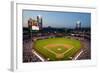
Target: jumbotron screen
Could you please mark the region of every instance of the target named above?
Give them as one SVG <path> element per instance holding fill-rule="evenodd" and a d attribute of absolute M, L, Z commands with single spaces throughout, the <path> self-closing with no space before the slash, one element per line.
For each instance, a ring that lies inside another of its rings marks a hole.
<path fill-rule="evenodd" d="M 39 30 L 39 26 L 32 26 L 32 30 Z"/>

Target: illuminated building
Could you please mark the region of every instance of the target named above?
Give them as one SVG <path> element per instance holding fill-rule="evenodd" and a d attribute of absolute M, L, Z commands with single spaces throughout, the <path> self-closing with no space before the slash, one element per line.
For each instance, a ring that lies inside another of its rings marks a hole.
<path fill-rule="evenodd" d="M 81 29 L 81 21 L 77 21 L 76 24 L 76 29 L 79 30 Z"/>
<path fill-rule="evenodd" d="M 33 21 L 31 17 L 28 21 L 28 28 L 31 29 L 32 29 L 32 25 Z"/>
<path fill-rule="evenodd" d="M 42 18 L 39 14 L 37 17 L 37 22 L 39 26 L 40 31 L 42 28 Z"/>

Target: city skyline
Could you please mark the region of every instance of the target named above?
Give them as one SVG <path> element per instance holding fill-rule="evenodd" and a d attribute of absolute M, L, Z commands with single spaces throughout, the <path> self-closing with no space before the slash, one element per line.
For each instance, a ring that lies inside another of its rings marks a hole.
<path fill-rule="evenodd" d="M 59 28 L 75 28 L 76 26 L 77 21 L 80 21 L 81 23 L 81 27 L 90 27 L 91 25 L 91 13 L 86 13 L 72 12 L 62 12 L 48 11 L 43 11 L 29 10 L 23 10 L 23 17 L 22 15 L 23 19 L 23 27 L 28 27 L 27 20 L 28 22 L 29 18 L 31 18 L 35 20 L 37 20 L 37 16 L 41 16 L 43 20 L 43 27 L 48 27 L 49 26 Z"/>

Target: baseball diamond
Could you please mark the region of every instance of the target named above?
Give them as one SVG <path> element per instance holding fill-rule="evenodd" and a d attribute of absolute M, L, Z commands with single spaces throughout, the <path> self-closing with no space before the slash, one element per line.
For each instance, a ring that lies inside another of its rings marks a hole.
<path fill-rule="evenodd" d="M 23 47 L 22 52 L 23 50 L 23 63 L 30 62 L 37 62 L 54 61 L 58 61 L 81 60 L 87 60 L 92 58 L 91 53 L 91 31 L 91 12 L 87 12 L 87 10 L 85 13 L 81 11 L 77 12 L 75 10 L 75 13 L 72 9 L 71 13 L 69 9 L 69 11 L 64 10 L 58 11 L 46 10 L 29 10 L 26 9 L 22 10 L 22 23 L 23 27 L 22 29 L 23 41 L 22 43 Z"/>
<path fill-rule="evenodd" d="M 67 38 L 61 37 L 54 37 L 56 38 L 52 38 L 42 39 L 36 40 L 34 44 L 36 44 L 33 46 L 35 46 L 34 50 L 40 54 L 41 56 L 42 57 L 46 59 L 47 60 L 51 61 L 64 60 L 71 60 L 71 57 L 72 59 L 74 55 L 79 51 L 82 46 L 81 47 L 81 42 L 79 40 Z"/>

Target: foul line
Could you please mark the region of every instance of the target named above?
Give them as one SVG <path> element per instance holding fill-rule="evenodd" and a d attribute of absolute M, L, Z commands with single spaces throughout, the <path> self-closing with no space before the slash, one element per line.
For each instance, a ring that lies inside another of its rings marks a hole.
<path fill-rule="evenodd" d="M 57 53 L 49 49 L 45 48 L 43 48 L 56 55 L 57 55 Z"/>
<path fill-rule="evenodd" d="M 45 48 L 43 49 L 45 49 L 52 53 L 56 55 L 59 55 L 57 53 L 49 49 Z M 74 48 L 71 48 L 62 53 L 60 54 L 64 54 L 63 55 L 73 49 Z"/>
<path fill-rule="evenodd" d="M 83 50 L 81 50 L 77 56 L 73 58 L 73 60 L 77 60 L 77 59 L 83 52 Z"/>
<path fill-rule="evenodd" d="M 71 49 L 66 50 L 63 54 L 67 53 L 68 52 L 74 48 L 69 48 Z"/>
<path fill-rule="evenodd" d="M 39 55 L 37 55 L 39 54 L 34 51 L 32 51 L 40 60 L 44 62 L 45 60 Z"/>

